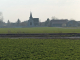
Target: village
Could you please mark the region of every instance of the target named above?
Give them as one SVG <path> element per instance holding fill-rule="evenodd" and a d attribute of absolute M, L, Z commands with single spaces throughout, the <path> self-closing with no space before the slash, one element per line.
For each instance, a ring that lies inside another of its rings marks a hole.
<path fill-rule="evenodd" d="M 0 28 L 17 28 L 30 27 L 80 27 L 80 21 L 76 21 L 72 19 L 73 20 L 63 19 L 53 19 L 55 18 L 51 19 L 48 18 L 44 21 L 46 22 L 41 22 L 40 23 L 39 18 L 33 18 L 32 13 L 31 11 L 30 14 L 29 20 L 28 20 L 21 22 L 19 18 L 15 23 L 11 22 L 8 20 L 7 23 L 3 22 L 3 19 L 1 17 L 0 22 Z"/>

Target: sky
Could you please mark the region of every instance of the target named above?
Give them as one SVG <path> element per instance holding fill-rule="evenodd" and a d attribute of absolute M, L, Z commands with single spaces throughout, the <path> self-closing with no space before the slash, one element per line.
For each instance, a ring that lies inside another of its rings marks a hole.
<path fill-rule="evenodd" d="M 32 13 L 33 18 L 39 18 L 41 23 L 42 22 L 43 22 L 47 20 L 48 17 L 50 19 L 55 16 L 56 18 L 61 19 L 69 19 L 69 20 L 73 19 L 77 21 L 80 21 L 80 0 L 0 0 L 0 12 L 4 13 L 3 14 L 3 16 L 4 20 L 2 21 L 7 22 L 9 19 L 11 23 L 12 22 L 16 22 L 18 19 L 18 18 L 22 21 L 20 22 L 27 21 L 28 20 L 30 15 L 30 10 Z"/>

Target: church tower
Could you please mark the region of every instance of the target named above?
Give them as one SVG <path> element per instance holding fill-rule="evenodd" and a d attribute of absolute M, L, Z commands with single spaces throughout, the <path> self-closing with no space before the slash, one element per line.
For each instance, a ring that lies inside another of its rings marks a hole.
<path fill-rule="evenodd" d="M 30 12 L 30 19 L 34 18 L 32 16 L 32 12 Z"/>
<path fill-rule="evenodd" d="M 39 25 L 39 18 L 33 18 L 32 16 L 32 12 L 30 12 L 30 16 L 28 22 L 28 27 L 40 26 Z"/>

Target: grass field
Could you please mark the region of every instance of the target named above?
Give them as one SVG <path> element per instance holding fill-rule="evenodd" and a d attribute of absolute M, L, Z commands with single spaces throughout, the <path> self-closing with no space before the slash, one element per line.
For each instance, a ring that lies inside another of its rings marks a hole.
<path fill-rule="evenodd" d="M 80 40 L 76 39 L 78 40 L 68 39 L 14 39 L 4 38 L 0 38 L 0 60 L 80 60 Z"/>
<path fill-rule="evenodd" d="M 69 27 L 71 28 L 67 27 L 62 28 L 52 27 L 36 27 L 32 28 L 0 28 L 0 33 L 80 33 L 80 27 Z"/>

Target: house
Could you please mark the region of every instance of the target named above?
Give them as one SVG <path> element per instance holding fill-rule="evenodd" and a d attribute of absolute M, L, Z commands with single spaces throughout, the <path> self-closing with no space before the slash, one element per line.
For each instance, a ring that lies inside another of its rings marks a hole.
<path fill-rule="evenodd" d="M 35 27 L 39 26 L 39 18 L 34 18 L 32 17 L 32 13 L 30 11 L 30 16 L 28 22 L 28 27 Z"/>
<path fill-rule="evenodd" d="M 59 20 L 58 19 L 56 20 L 54 19 L 50 21 L 50 26 L 53 27 L 66 27 L 66 23 L 69 21 L 67 19 L 61 20 L 63 19 Z"/>
<path fill-rule="evenodd" d="M 48 17 L 47 20 L 45 22 L 45 26 L 49 27 L 50 25 L 50 19 Z"/>
<path fill-rule="evenodd" d="M 78 27 L 80 24 L 80 23 L 74 20 L 70 20 L 72 21 L 68 21 L 66 25 L 68 27 Z"/>
<path fill-rule="evenodd" d="M 23 21 L 22 23 L 21 21 L 21 26 L 23 27 L 27 27 L 28 22 L 27 21 Z"/>
<path fill-rule="evenodd" d="M 40 24 L 40 27 L 45 27 L 45 22 L 40 22 L 39 26 Z"/>

